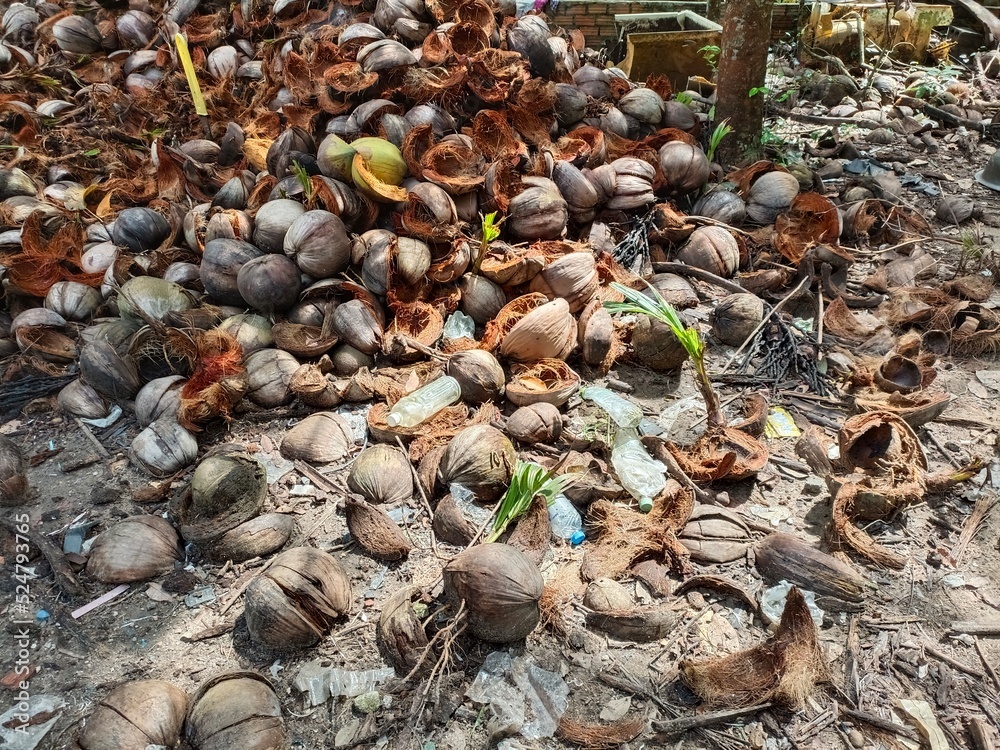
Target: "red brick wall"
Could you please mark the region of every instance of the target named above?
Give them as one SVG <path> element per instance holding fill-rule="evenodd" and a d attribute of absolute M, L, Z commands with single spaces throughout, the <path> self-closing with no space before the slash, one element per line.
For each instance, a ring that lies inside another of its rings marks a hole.
<path fill-rule="evenodd" d="M 553 24 L 568 29 L 578 29 L 583 32 L 589 46 L 598 49 L 606 43 L 611 44 L 617 42 L 618 34 L 614 19 L 615 14 L 657 13 L 674 12 L 688 8 L 697 12 L 704 7 L 696 3 L 689 6 L 662 3 L 655 0 L 635 0 L 631 2 L 606 2 L 598 0 L 561 0 L 555 13 L 548 13 Z"/>

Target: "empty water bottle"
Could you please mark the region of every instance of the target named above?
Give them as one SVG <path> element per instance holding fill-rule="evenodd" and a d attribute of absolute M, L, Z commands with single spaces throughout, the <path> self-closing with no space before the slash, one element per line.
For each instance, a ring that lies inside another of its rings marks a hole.
<path fill-rule="evenodd" d="M 446 407 L 458 401 L 461 395 L 461 386 L 455 378 L 448 376 L 442 376 L 402 398 L 393 405 L 386 420 L 389 427 L 413 427 L 423 422 Z"/>
<path fill-rule="evenodd" d="M 640 407 L 621 396 L 606 388 L 594 386 L 590 386 L 581 390 L 580 394 L 582 398 L 592 401 L 606 411 L 614 422 L 621 428 L 636 428 L 643 418 L 643 413 Z"/>
<path fill-rule="evenodd" d="M 634 429 L 620 429 L 616 435 L 611 458 L 616 473 L 622 485 L 638 502 L 641 512 L 650 512 L 654 499 L 666 486 L 665 473 L 667 467 L 661 462 L 650 457 Z"/>
<path fill-rule="evenodd" d="M 554 497 L 553 501 L 548 505 L 548 511 L 552 532 L 556 537 L 564 539 L 575 545 L 582 543 L 586 537 L 582 527 L 582 518 L 573 503 L 564 495 L 560 493 Z"/>

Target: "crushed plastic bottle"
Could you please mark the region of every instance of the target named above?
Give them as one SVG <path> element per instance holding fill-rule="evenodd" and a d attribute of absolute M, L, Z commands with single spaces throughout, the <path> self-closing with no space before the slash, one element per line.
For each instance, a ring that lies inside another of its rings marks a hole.
<path fill-rule="evenodd" d="M 553 535 L 559 538 L 567 540 L 574 546 L 584 542 L 585 534 L 582 527 L 582 518 L 573 503 L 564 495 L 560 493 L 554 497 L 553 501 L 548 505 L 548 513 Z"/>
<path fill-rule="evenodd" d="M 442 334 L 442 339 L 475 338 L 475 321 L 469 316 L 460 311 L 457 311 L 448 317 L 443 329 Z"/>
<path fill-rule="evenodd" d="M 413 427 L 423 422 L 446 407 L 458 401 L 461 396 L 461 387 L 457 380 L 450 376 L 442 376 L 402 398 L 394 404 L 386 420 L 390 427 Z"/>
<path fill-rule="evenodd" d="M 780 621 L 785 607 L 787 596 L 793 585 L 787 581 L 783 580 L 776 585 L 765 590 L 761 596 L 761 610 L 769 619 L 776 623 Z M 816 596 L 814 592 L 799 588 L 804 600 L 817 627 L 822 625 L 824 613 L 817 605 L 815 601 Z"/>
<path fill-rule="evenodd" d="M 494 652 L 489 655 L 466 694 L 473 702 L 489 704 L 493 715 L 489 723 L 492 736 L 519 734 L 526 739 L 535 740 L 553 736 L 568 704 L 569 687 L 559 674 L 543 669 L 527 654 L 512 660 L 508 652 Z"/>
<path fill-rule="evenodd" d="M 475 494 L 463 485 L 453 482 L 449 487 L 449 492 L 465 518 L 478 528 L 488 523 L 492 517 L 493 511 L 475 503 Z"/>
<path fill-rule="evenodd" d="M 580 391 L 580 395 L 583 399 L 592 401 L 603 409 L 620 428 L 636 428 L 643 419 L 643 413 L 640 407 L 616 393 L 606 388 L 595 386 L 587 386 Z"/>
<path fill-rule="evenodd" d="M 353 671 L 321 666 L 320 660 L 316 659 L 303 665 L 296 676 L 294 685 L 298 690 L 307 694 L 310 706 L 322 705 L 331 697 L 345 697 L 352 698 L 376 691 L 378 685 L 394 676 L 394 670 L 389 668 Z"/>
<path fill-rule="evenodd" d="M 649 512 L 652 508 L 653 499 L 666 487 L 665 471 L 667 467 L 661 462 L 652 458 L 642 444 L 635 430 L 620 429 L 616 435 L 611 458 L 617 476 L 622 485 L 639 503 L 639 509 L 643 512 Z"/>
<path fill-rule="evenodd" d="M 704 400 L 699 396 L 692 396 L 676 401 L 668 406 L 662 411 L 657 420 L 664 430 L 663 437 L 669 440 L 674 440 L 681 436 L 685 431 L 688 421 L 680 418 L 691 411 L 694 418 L 694 413 L 705 414 Z M 700 434 L 703 430 L 691 430 Z"/>

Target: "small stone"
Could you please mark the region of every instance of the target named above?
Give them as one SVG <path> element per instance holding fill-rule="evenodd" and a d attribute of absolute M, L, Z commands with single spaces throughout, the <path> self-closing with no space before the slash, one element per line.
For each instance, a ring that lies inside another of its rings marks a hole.
<path fill-rule="evenodd" d="M 631 700 L 628 696 L 622 698 L 614 699 L 607 702 L 601 711 L 599 716 L 602 721 L 609 722 L 615 722 L 625 717 L 631 708 Z"/>
<path fill-rule="evenodd" d="M 354 744 L 361 728 L 361 724 L 360 720 L 355 718 L 340 728 L 335 735 L 334 744 L 335 748 L 345 748 L 350 747 Z"/>
<path fill-rule="evenodd" d="M 377 691 L 371 691 L 356 697 L 353 702 L 354 708 L 362 714 L 369 714 L 379 709 L 381 705 L 381 694 Z"/>
<path fill-rule="evenodd" d="M 950 451 L 954 452 L 958 452 L 962 449 L 959 444 L 953 441 L 948 441 L 944 443 L 944 448 Z"/>
<path fill-rule="evenodd" d="M 857 728 L 849 730 L 848 739 L 851 745 L 854 747 L 860 748 L 864 746 L 864 736 Z"/>
<path fill-rule="evenodd" d="M 826 488 L 825 482 L 822 478 L 815 476 L 811 476 L 806 479 L 802 490 L 803 494 L 810 496 L 817 496 L 823 493 Z"/>

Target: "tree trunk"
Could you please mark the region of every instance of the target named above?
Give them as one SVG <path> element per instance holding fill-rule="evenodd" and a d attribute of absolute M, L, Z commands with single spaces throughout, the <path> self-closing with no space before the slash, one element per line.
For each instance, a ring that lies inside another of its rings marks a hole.
<path fill-rule="evenodd" d="M 716 107 L 716 123 L 727 118 L 734 131 L 722 141 L 718 154 L 719 163 L 732 164 L 759 156 L 766 100 L 764 91 L 750 96 L 751 90 L 765 86 L 768 48 L 771 32 L 771 17 L 774 0 L 731 0 L 725 4 L 722 23 L 723 29 L 722 47 L 718 67 L 718 97 Z"/>

